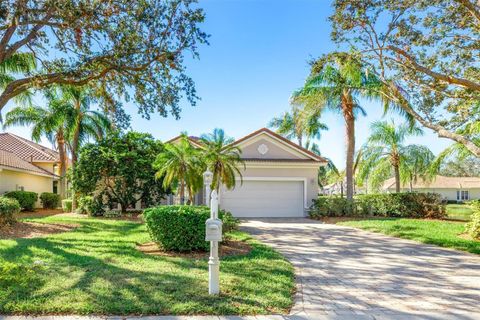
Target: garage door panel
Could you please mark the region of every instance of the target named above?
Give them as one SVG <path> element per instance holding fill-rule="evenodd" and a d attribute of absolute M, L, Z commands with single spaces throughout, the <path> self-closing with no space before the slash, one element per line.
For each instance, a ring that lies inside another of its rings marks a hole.
<path fill-rule="evenodd" d="M 238 185 L 235 189 L 222 192 L 220 204 L 222 208 L 231 212 L 235 217 L 300 217 L 304 215 L 303 190 L 303 181 L 266 181 L 244 180 L 242 185 Z"/>

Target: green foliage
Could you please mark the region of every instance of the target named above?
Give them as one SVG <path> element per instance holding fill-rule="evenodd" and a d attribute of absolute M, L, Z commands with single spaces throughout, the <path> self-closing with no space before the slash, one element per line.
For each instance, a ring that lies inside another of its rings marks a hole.
<path fill-rule="evenodd" d="M 469 235 L 474 239 L 476 239 L 480 240 L 480 210 L 477 208 L 475 212 L 473 213 L 471 217 L 471 221 L 465 225 L 465 232 Z"/>
<path fill-rule="evenodd" d="M 445 217 L 445 208 L 440 195 L 432 193 L 385 193 L 381 194 L 357 195 L 352 203 L 343 198 L 335 196 L 321 196 L 315 200 L 310 210 L 310 216 L 314 218 L 329 216 L 331 217 L 346 216 L 366 216 L 389 217 L 420 218 L 431 218 L 440 219 Z"/>
<path fill-rule="evenodd" d="M 44 209 L 54 209 L 58 208 L 61 202 L 61 200 L 60 195 L 59 195 L 55 193 L 45 192 L 40 195 L 40 200 Z"/>
<path fill-rule="evenodd" d="M 15 220 L 14 215 L 18 213 L 18 211 L 19 213 L 21 208 L 19 203 L 16 199 L 5 197 L 0 197 L 0 226 L 13 223 Z"/>
<path fill-rule="evenodd" d="M 77 213 L 82 214 L 86 214 L 90 216 L 102 216 L 104 213 L 104 209 L 102 204 L 99 200 L 99 199 L 92 196 L 83 196 L 78 199 L 78 206 L 76 210 Z"/>
<path fill-rule="evenodd" d="M 205 241 L 205 222 L 210 216 L 210 209 L 205 206 L 162 206 L 154 208 L 148 209 L 144 211 L 144 219 L 151 237 L 156 242 L 164 249 L 168 251 L 188 252 L 193 251 L 206 251 L 209 247 L 209 242 Z M 219 211 L 219 217 L 224 223 L 222 230 L 223 233 L 230 232 L 236 229 L 240 220 L 234 218 L 229 212 Z"/>
<path fill-rule="evenodd" d="M 95 202 L 107 204 L 111 208 L 114 203 L 119 203 L 123 213 L 129 206 L 134 206 L 139 199 L 147 206 L 158 204 L 166 192 L 162 185 L 162 179 L 155 179 L 156 170 L 152 167 L 156 156 L 163 151 L 163 146 L 150 135 L 136 132 L 113 133 L 105 139 L 93 144 L 89 144 L 83 147 L 74 173 L 73 184 L 76 191 L 83 195 L 95 195 Z"/>
<path fill-rule="evenodd" d="M 81 85 L 94 82 L 102 96 L 101 104 L 115 115 L 122 106 L 121 101 L 135 100 L 141 114 L 147 117 L 154 111 L 165 117 L 170 112 L 178 118 L 182 97 L 194 105 L 197 99 L 193 81 L 186 73 L 184 63 L 186 54 L 198 57 L 198 47 L 206 43 L 209 36 L 200 30 L 199 25 L 204 21 L 204 13 L 195 1 L 186 0 L 164 1 L 153 0 L 139 1 L 120 0 L 116 1 L 37 1 L 26 3 L 13 0 L 3 0 L 0 6 L 0 29 L 4 34 L 0 48 L 0 68 L 14 55 L 19 55 L 23 52 L 32 52 L 28 60 L 29 68 L 15 68 L 10 72 L 19 74 L 20 81 L 8 81 L 8 88 L 0 91 L 0 110 L 12 99 L 30 89 L 40 89 L 56 84 Z M 34 60 L 42 55 L 41 68 L 34 70 Z"/>
<path fill-rule="evenodd" d="M 19 203 L 23 211 L 33 211 L 35 207 L 35 204 L 38 199 L 38 194 L 34 192 L 26 191 L 12 191 L 5 194 L 4 195 L 5 197 L 12 198 L 16 199 Z"/>
<path fill-rule="evenodd" d="M 121 217 L 122 214 L 121 211 L 115 210 L 106 210 L 103 215 L 104 217 L 109 218 L 116 218 Z"/>
<path fill-rule="evenodd" d="M 62 207 L 63 212 L 67 212 L 68 213 L 72 212 L 72 199 L 65 199 L 61 201 Z"/>

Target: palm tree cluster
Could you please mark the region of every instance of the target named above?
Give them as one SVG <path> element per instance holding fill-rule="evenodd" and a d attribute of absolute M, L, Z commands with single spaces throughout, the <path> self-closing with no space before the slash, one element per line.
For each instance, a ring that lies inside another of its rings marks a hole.
<path fill-rule="evenodd" d="M 164 147 L 164 151 L 158 155 L 154 165 L 157 170 L 157 177 L 163 177 L 163 183 L 165 188 L 174 186 L 177 187 L 181 204 L 185 204 L 185 193 L 188 192 L 188 202 L 191 204 L 195 203 L 193 197 L 203 186 L 203 174 L 207 169 L 211 170 L 213 174 L 213 178 L 211 186 L 212 190 L 219 190 L 222 184 L 228 189 L 235 188 L 237 177 L 241 179 L 242 176 L 240 168 L 245 165 L 241 157 L 241 152 L 239 148 L 232 144 L 234 140 L 226 135 L 222 129 L 216 129 L 210 134 L 204 134 L 194 146 L 186 133 L 182 134 L 177 142 L 166 143 Z"/>

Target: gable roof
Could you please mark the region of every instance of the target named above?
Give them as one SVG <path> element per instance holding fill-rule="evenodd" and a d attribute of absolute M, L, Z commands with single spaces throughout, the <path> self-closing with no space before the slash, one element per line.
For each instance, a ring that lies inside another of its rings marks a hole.
<path fill-rule="evenodd" d="M 266 134 L 287 146 L 294 149 L 310 158 L 311 160 L 319 162 L 327 162 L 326 159 L 295 143 L 289 140 L 267 128 L 262 128 L 255 131 L 233 142 L 232 145 L 237 145 L 262 134 Z"/>
<path fill-rule="evenodd" d="M 200 138 L 195 136 L 187 136 L 188 140 L 194 145 L 198 147 L 202 146 L 202 143 Z M 183 136 L 181 135 L 179 135 L 165 142 L 166 143 L 172 143 L 178 140 Z"/>
<path fill-rule="evenodd" d="M 413 189 L 431 188 L 436 189 L 441 189 L 452 188 L 456 189 L 469 188 L 480 188 L 480 177 L 450 177 L 438 175 L 430 182 L 420 179 L 415 183 L 413 185 Z M 390 189 L 395 187 L 395 178 L 391 178 L 386 180 L 383 186 L 383 189 Z M 403 185 L 402 188 L 410 187 L 408 185 Z"/>
<path fill-rule="evenodd" d="M 10 133 L 0 133 L 0 149 L 14 154 L 19 158 L 25 160 L 29 162 L 59 162 L 59 156 L 58 152 L 31 141 L 28 140 Z"/>

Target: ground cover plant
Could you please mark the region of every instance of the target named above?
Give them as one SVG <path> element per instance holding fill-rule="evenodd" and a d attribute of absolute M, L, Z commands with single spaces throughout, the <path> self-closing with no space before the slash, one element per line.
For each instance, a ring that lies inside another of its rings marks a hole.
<path fill-rule="evenodd" d="M 243 232 L 231 232 L 231 238 L 247 241 L 253 248 L 246 256 L 234 256 L 223 258 L 221 262 L 221 295 L 217 296 L 208 296 L 208 267 L 206 258 L 197 259 L 147 255 L 137 250 L 137 244 L 151 241 L 144 224 L 138 222 L 97 218 L 61 216 L 50 216 L 45 218 L 28 219 L 28 221 L 47 223 L 78 224 L 77 228 L 72 231 L 33 239 L 20 239 L 0 240 L 0 314 L 114 314 L 118 315 L 139 314 L 258 314 L 285 313 L 291 307 L 294 284 L 293 268 L 280 254 L 252 239 Z"/>
<path fill-rule="evenodd" d="M 446 208 L 447 219 L 469 221 L 473 212 L 473 210 L 469 204 L 448 204 L 447 203 Z"/>

